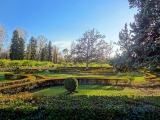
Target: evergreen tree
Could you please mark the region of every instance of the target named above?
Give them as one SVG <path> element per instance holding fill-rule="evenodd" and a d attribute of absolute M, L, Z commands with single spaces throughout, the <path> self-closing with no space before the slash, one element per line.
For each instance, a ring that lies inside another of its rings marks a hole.
<path fill-rule="evenodd" d="M 30 59 L 33 60 L 37 60 L 37 50 L 36 52 L 37 48 L 37 40 L 33 37 L 32 36 L 30 40 L 31 54 Z"/>
<path fill-rule="evenodd" d="M 133 33 L 132 40 L 134 43 L 134 47 L 133 45 L 134 51 L 134 59 L 135 61 L 134 66 L 141 68 L 146 68 L 152 70 L 156 68 L 156 67 L 160 65 L 160 28 L 160 6 L 160 1 L 158 0 L 129 0 L 130 6 L 131 8 L 136 7 L 138 8 L 139 12 L 134 16 L 135 18 L 135 22 L 131 24 L 132 32 Z"/>
<path fill-rule="evenodd" d="M 52 45 L 51 41 L 49 41 L 48 48 L 48 61 L 52 62 L 52 48 L 53 50 Z"/>
<path fill-rule="evenodd" d="M 48 45 L 46 43 L 44 48 L 42 48 L 41 57 L 41 61 L 48 61 L 49 56 Z"/>
<path fill-rule="evenodd" d="M 10 55 L 9 55 L 11 60 L 19 60 L 19 37 L 18 32 L 16 29 L 13 33 L 13 36 L 11 41 L 12 43 L 11 44 L 10 51 Z"/>
<path fill-rule="evenodd" d="M 121 32 L 119 32 L 119 39 L 117 43 L 114 43 L 119 46 L 121 51 L 121 54 L 115 54 L 117 55 L 116 58 L 117 56 L 116 60 L 114 57 L 114 62 L 116 63 L 112 64 L 117 68 L 118 71 L 118 69 L 122 71 L 122 68 L 130 72 L 131 72 L 133 60 L 132 57 L 132 49 L 133 43 L 131 39 L 131 33 L 128 31 L 127 24 L 126 22 L 124 29 L 123 28 Z M 117 65 L 114 65 L 115 64 Z"/>

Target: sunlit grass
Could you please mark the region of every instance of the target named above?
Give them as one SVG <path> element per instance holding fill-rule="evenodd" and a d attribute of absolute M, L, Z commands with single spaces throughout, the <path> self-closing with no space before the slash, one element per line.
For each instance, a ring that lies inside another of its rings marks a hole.
<path fill-rule="evenodd" d="M 116 86 L 97 85 L 79 85 L 77 91 L 79 92 L 71 95 L 74 95 L 72 96 L 77 95 L 84 95 L 91 96 L 95 95 L 102 96 L 124 96 L 122 95 L 131 96 L 153 96 L 151 95 L 159 96 L 160 94 L 160 90 L 158 89 L 147 90 L 143 89 L 139 89 L 126 87 Z M 66 88 L 65 90 L 64 86 L 57 86 L 53 87 L 50 87 L 42 89 L 40 89 L 36 91 L 31 91 L 35 94 L 42 95 L 50 95 L 48 96 L 52 95 L 54 96 L 66 94 Z"/>

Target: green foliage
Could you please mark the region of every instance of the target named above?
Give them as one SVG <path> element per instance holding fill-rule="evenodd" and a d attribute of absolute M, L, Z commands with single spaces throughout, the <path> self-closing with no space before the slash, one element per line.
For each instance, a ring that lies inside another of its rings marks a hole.
<path fill-rule="evenodd" d="M 75 91 L 78 87 L 78 80 L 75 78 L 69 78 L 65 79 L 64 83 L 65 89 L 69 91 L 71 93 Z"/>
<path fill-rule="evenodd" d="M 0 59 L 0 65 L 3 67 L 20 67 L 22 66 L 29 67 L 29 66 L 36 67 L 34 66 L 39 67 L 41 66 L 42 67 L 46 66 L 44 67 L 50 67 L 54 65 L 52 62 L 45 61 L 43 62 L 31 60 L 11 60 L 13 61 L 6 59 Z"/>

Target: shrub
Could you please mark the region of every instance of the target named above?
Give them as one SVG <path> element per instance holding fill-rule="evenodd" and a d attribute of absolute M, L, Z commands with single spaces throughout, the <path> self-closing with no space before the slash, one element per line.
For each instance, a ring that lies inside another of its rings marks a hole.
<path fill-rule="evenodd" d="M 66 79 L 65 79 L 64 83 L 65 89 L 66 89 L 71 93 L 75 91 L 77 89 L 78 85 L 78 80 L 75 78 L 68 78 Z"/>

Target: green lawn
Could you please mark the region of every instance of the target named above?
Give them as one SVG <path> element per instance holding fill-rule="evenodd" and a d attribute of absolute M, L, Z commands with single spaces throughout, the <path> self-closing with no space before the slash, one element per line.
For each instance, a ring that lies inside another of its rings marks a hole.
<path fill-rule="evenodd" d="M 159 96 L 160 94 L 160 89 L 147 89 L 147 90 L 143 88 L 138 88 L 140 89 L 126 87 L 114 86 L 98 85 L 79 85 L 77 91 L 79 92 L 71 95 L 74 95 L 72 96 L 77 95 L 86 95 L 90 96 L 94 95 L 103 96 L 121 96 L 125 95 L 130 96 L 150 96 L 154 95 L 155 96 Z M 66 94 L 66 88 L 65 90 L 64 86 L 54 86 L 56 87 L 51 87 L 40 89 L 36 91 L 32 91 L 32 93 L 40 95 L 47 95 L 51 96 L 52 95 L 54 96 Z"/>

